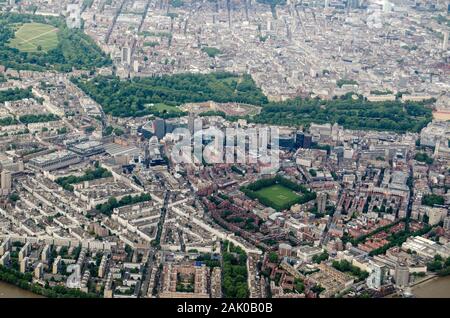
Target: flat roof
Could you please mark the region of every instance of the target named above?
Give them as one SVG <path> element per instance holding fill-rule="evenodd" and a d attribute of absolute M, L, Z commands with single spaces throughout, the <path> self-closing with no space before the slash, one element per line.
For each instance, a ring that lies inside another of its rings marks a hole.
<path fill-rule="evenodd" d="M 72 145 L 72 148 L 74 148 L 78 150 L 89 150 L 87 149 L 98 147 L 103 145 L 101 142 L 97 141 L 87 141 L 74 145 Z"/>
<path fill-rule="evenodd" d="M 105 150 L 109 155 L 114 156 L 121 155 L 125 155 L 129 154 L 136 155 L 140 153 L 139 149 L 133 146 L 122 146 L 117 144 L 111 143 L 105 145 Z"/>
<path fill-rule="evenodd" d="M 76 154 L 73 152 L 66 150 L 61 150 L 63 151 L 59 151 L 48 154 L 31 159 L 30 161 L 33 161 L 37 163 L 45 163 L 45 162 L 54 160 L 63 159 L 64 157 L 71 156 L 75 156 L 76 158 Z"/>

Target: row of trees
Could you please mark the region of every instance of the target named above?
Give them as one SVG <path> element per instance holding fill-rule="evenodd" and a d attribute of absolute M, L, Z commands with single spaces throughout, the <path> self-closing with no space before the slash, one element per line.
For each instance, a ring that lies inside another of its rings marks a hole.
<path fill-rule="evenodd" d="M 0 119 L 0 126 L 6 126 L 18 124 L 18 122 L 14 117 L 8 116 L 10 117 L 4 117 Z"/>
<path fill-rule="evenodd" d="M 450 257 L 443 259 L 441 255 L 437 254 L 434 258 L 433 261 L 428 263 L 426 268 L 430 271 L 435 272 L 440 276 L 445 276 L 450 275 Z"/>
<path fill-rule="evenodd" d="M 56 179 L 56 182 L 66 190 L 71 191 L 73 191 L 74 188 L 73 188 L 72 184 L 80 183 L 85 181 L 89 181 L 97 179 L 111 177 L 112 173 L 103 167 L 97 166 L 94 170 L 90 169 L 89 169 L 81 176 L 76 176 L 72 175 Z"/>
<path fill-rule="evenodd" d="M 33 98 L 34 96 L 31 87 L 26 88 L 28 89 L 12 88 L 5 90 L 1 90 L 0 93 L 0 103 L 3 103 L 7 101 L 15 101 L 24 99 L 29 98 Z"/>
<path fill-rule="evenodd" d="M 58 116 L 50 113 L 46 114 L 28 114 L 20 116 L 19 119 L 23 124 L 38 123 L 43 122 L 56 121 L 60 119 Z"/>
<path fill-rule="evenodd" d="M 110 216 L 115 208 L 117 208 L 128 205 L 149 201 L 151 200 L 151 195 L 147 193 L 144 193 L 138 196 L 133 196 L 129 195 L 124 197 L 120 200 L 119 201 L 114 197 L 109 198 L 107 202 L 102 204 L 98 204 L 96 207 L 96 210 L 101 213 Z"/>
<path fill-rule="evenodd" d="M 286 0 L 257 0 L 258 3 L 269 5 L 272 7 L 275 7 L 277 5 L 281 5 L 281 6 L 286 4 Z"/>
<path fill-rule="evenodd" d="M 322 124 L 325 123 L 337 123 L 349 129 L 376 130 L 384 130 L 402 132 L 409 131 L 418 132 L 432 120 L 432 110 L 427 105 L 433 101 L 419 102 L 411 102 L 403 103 L 400 101 L 370 102 L 361 97 L 353 99 L 352 94 L 348 94 L 336 99 L 327 101 L 319 99 L 307 99 L 297 98 L 281 102 L 272 102 L 265 105 L 260 114 L 256 115 L 252 120 L 258 123 L 266 123 L 278 125 L 299 126 L 307 126 L 313 122 Z"/>
<path fill-rule="evenodd" d="M 213 58 L 220 54 L 221 54 L 221 50 L 218 49 L 214 47 L 203 47 L 202 50 L 204 52 L 210 57 Z"/>
<path fill-rule="evenodd" d="M 223 248 L 223 279 L 222 283 L 223 295 L 226 298 L 247 298 L 249 295 L 249 291 L 247 281 L 247 276 L 248 276 L 246 263 L 247 257 L 244 251 L 239 246 L 234 246 L 231 242 L 225 241 Z"/>
<path fill-rule="evenodd" d="M 306 193 L 310 191 L 306 188 L 306 187 L 302 185 L 292 181 L 279 175 L 276 176 L 272 178 L 261 179 L 247 186 L 246 188 L 253 191 L 257 191 L 268 187 L 273 185 L 278 184 L 282 185 L 294 191 L 299 192 Z"/>
<path fill-rule="evenodd" d="M 414 158 L 416 160 L 420 162 L 423 162 L 428 164 L 432 164 L 434 162 L 433 158 L 429 157 L 427 153 L 417 153 Z"/>
<path fill-rule="evenodd" d="M 445 201 L 444 197 L 439 195 L 433 194 L 427 194 L 422 197 L 422 199 L 421 203 L 424 205 L 430 206 L 432 207 L 435 205 L 444 205 Z"/>
<path fill-rule="evenodd" d="M 336 84 L 338 87 L 342 87 L 344 85 L 355 85 L 359 84 L 355 81 L 350 79 L 339 79 L 336 83 Z"/>
<path fill-rule="evenodd" d="M 208 267 L 212 268 L 221 266 L 220 261 L 219 259 L 213 259 L 211 254 L 210 253 L 206 253 L 199 255 L 195 260 L 203 263 Z"/>
<path fill-rule="evenodd" d="M 358 245 L 359 243 L 363 243 L 367 240 L 366 239 L 376 234 L 381 232 L 386 231 L 395 226 L 401 222 L 405 222 L 406 220 L 405 218 L 401 218 L 387 225 L 380 227 L 369 233 L 364 235 L 362 235 L 356 238 L 351 238 L 345 235 L 342 239 L 343 243 L 351 242 L 354 246 Z"/>
<path fill-rule="evenodd" d="M 365 271 L 363 271 L 359 268 L 355 266 L 352 265 L 349 261 L 345 260 L 340 260 L 342 261 L 334 261 L 332 262 L 332 266 L 336 269 L 342 272 L 346 272 L 349 273 L 358 278 L 358 282 L 366 279 L 369 275 L 369 273 Z"/>
<path fill-rule="evenodd" d="M 323 261 L 324 261 L 328 260 L 329 256 L 328 252 L 327 251 L 323 251 L 321 254 L 315 255 L 312 257 L 312 261 L 315 263 L 319 264 Z"/>
<path fill-rule="evenodd" d="M 429 232 L 432 228 L 431 226 L 427 225 L 426 224 L 423 228 L 414 232 L 411 232 L 409 228 L 408 228 L 403 231 L 391 234 L 388 238 L 389 243 L 388 243 L 381 247 L 371 251 L 369 254 L 371 256 L 380 255 L 378 254 L 383 254 L 390 248 L 396 246 L 400 246 L 406 241 L 408 237 L 415 236 L 421 236 Z"/>

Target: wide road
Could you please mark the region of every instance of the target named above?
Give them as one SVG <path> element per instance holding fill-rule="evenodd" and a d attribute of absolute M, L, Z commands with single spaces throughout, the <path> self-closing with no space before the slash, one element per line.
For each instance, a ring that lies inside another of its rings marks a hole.
<path fill-rule="evenodd" d="M 156 250 L 154 248 L 150 248 L 147 260 L 144 266 L 145 266 L 146 270 L 145 271 L 145 278 L 143 281 L 141 286 L 140 297 L 144 297 L 147 295 L 149 287 L 150 279 L 152 272 L 153 262 L 153 258 L 155 254 Z"/>
<path fill-rule="evenodd" d="M 138 28 L 138 34 L 141 32 L 148 12 L 150 4 L 151 4 L 151 0 L 147 0 L 147 1 L 143 14 L 141 18 L 141 21 Z M 136 38 L 133 38 L 133 42 L 131 48 L 131 56 L 133 56 L 135 51 L 136 46 L 136 42 L 137 42 Z"/>
<path fill-rule="evenodd" d="M 113 19 L 112 23 L 105 37 L 105 43 L 108 44 L 110 39 L 110 37 L 113 31 L 118 18 L 122 11 L 124 5 L 127 0 L 123 0 Z"/>
<path fill-rule="evenodd" d="M 146 271 L 145 278 L 142 284 L 140 292 L 142 296 L 149 294 L 149 288 L 154 286 L 149 286 L 150 280 L 152 273 L 154 263 L 153 259 L 155 255 L 160 249 L 160 241 L 164 224 L 170 196 L 171 193 L 170 190 L 167 190 L 164 195 L 163 207 L 161 208 L 161 212 L 160 219 L 158 223 L 157 233 L 154 242 L 158 242 L 156 246 L 150 248 L 148 258 L 146 264 Z M 157 271 L 156 276 L 155 283 L 159 286 L 159 274 Z M 162 187 L 164 188 L 164 180 L 157 178 L 160 182 Z"/>

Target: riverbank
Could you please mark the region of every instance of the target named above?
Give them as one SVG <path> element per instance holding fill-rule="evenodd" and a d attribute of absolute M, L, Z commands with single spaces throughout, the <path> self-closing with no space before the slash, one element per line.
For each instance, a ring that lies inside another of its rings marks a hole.
<path fill-rule="evenodd" d="M 412 288 L 413 295 L 417 298 L 450 298 L 450 276 L 446 276 L 444 277 L 436 277 L 426 281 L 420 283 Z"/>
<path fill-rule="evenodd" d="M 33 282 L 32 274 L 28 272 L 24 273 L 19 272 L 17 269 L 0 266 L 0 281 L 7 284 L 15 286 L 23 290 L 28 291 L 34 294 L 39 295 L 50 298 L 96 298 L 101 297 L 99 294 L 91 293 L 92 292 L 86 293 L 78 289 L 73 289 L 69 288 L 64 285 L 60 285 L 48 286 L 48 284 L 41 286 L 40 284 Z"/>
<path fill-rule="evenodd" d="M 0 298 L 44 298 L 43 296 L 36 294 L 33 293 L 27 290 L 22 289 L 16 286 L 0 281 Z"/>

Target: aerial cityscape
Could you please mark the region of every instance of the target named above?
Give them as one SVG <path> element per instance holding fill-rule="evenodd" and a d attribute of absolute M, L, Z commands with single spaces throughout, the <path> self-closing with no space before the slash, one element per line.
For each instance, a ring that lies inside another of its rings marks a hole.
<path fill-rule="evenodd" d="M 441 0 L 0 0 L 0 298 L 450 298 L 450 1 Z"/>

